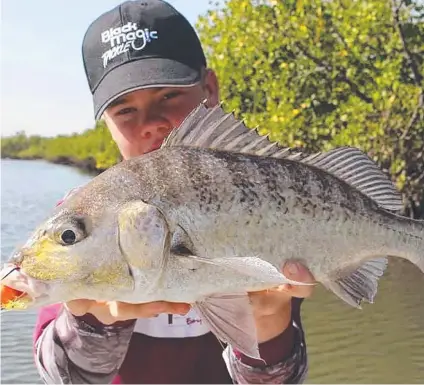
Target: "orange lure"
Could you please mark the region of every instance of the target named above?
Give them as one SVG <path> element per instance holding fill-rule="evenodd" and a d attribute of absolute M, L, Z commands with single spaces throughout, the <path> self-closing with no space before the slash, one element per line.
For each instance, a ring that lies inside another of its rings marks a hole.
<path fill-rule="evenodd" d="M 4 308 L 9 303 L 16 300 L 25 294 L 24 292 L 15 289 L 5 285 L 1 284 L 1 308 Z"/>

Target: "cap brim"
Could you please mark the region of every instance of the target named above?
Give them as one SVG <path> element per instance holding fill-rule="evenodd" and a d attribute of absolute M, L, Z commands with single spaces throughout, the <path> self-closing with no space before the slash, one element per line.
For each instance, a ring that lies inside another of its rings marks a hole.
<path fill-rule="evenodd" d="M 193 85 L 200 81 L 200 72 L 182 63 L 168 59 L 162 58 L 145 58 L 124 64 L 114 69 L 104 77 L 93 95 L 95 119 L 98 120 L 110 103 L 119 97 L 129 92 L 146 88 L 159 87 L 182 86 L 188 86 Z"/>

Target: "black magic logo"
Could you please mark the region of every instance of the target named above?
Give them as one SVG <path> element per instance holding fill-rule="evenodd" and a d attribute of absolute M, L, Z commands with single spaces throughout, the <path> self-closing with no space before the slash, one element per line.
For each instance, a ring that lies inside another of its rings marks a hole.
<path fill-rule="evenodd" d="M 158 35 L 157 31 L 152 31 L 147 28 L 139 29 L 136 23 L 127 22 L 127 24 L 121 27 L 111 28 L 101 33 L 101 39 L 102 43 L 110 43 L 111 48 L 104 52 L 102 56 L 104 69 L 110 60 L 123 53 L 128 51 L 130 47 L 134 50 L 141 50 L 154 39 L 158 39 Z"/>

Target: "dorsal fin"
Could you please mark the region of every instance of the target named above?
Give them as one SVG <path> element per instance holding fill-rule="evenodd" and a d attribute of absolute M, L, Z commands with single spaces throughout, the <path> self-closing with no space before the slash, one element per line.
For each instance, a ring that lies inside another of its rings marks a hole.
<path fill-rule="evenodd" d="M 199 104 L 186 118 L 179 127 L 173 130 L 163 143 L 162 148 L 179 146 L 198 147 L 217 149 L 224 151 L 253 154 L 262 156 L 287 157 L 296 151 L 290 148 L 284 148 L 279 146 L 277 142 L 271 142 L 267 136 L 261 136 L 258 132 L 245 126 L 244 122 L 236 119 L 233 113 L 225 113 L 220 105 L 210 108 L 206 108 L 203 104 Z M 282 156 L 277 156 L 282 149 Z"/>
<path fill-rule="evenodd" d="M 224 151 L 285 159 L 304 163 L 321 169 L 338 177 L 368 196 L 384 209 L 394 211 L 400 211 L 403 207 L 401 194 L 397 191 L 395 187 L 374 161 L 359 149 L 350 147 L 340 147 L 325 153 L 308 154 L 295 149 L 281 146 L 276 142 L 271 142 L 268 136 L 261 136 L 256 129 L 250 129 L 244 125 L 243 121 L 237 120 L 232 113 L 225 113 L 220 105 L 208 109 L 202 103 L 188 115 L 181 125 L 172 132 L 164 142 L 161 148 L 180 146 L 209 148 Z"/>
<path fill-rule="evenodd" d="M 383 172 L 375 162 L 371 159 L 362 151 L 356 148 L 350 147 L 339 147 L 324 153 L 316 154 L 306 157 L 300 161 L 315 166 L 332 174 L 359 190 L 371 198 L 379 205 L 387 210 L 394 211 L 401 211 L 403 207 L 402 197 L 392 182 Z"/>

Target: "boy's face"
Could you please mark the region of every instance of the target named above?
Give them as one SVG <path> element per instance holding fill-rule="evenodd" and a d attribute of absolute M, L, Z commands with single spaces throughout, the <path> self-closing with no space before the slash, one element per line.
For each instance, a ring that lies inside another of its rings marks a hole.
<path fill-rule="evenodd" d="M 136 157 L 159 148 L 163 141 L 173 128 L 177 127 L 193 109 L 207 98 L 206 106 L 210 107 L 218 104 L 218 86 L 215 74 L 208 70 L 202 83 L 186 87 L 170 87 L 145 89 L 131 92 L 117 99 L 105 110 L 104 118 L 111 133 L 124 159 Z"/>

